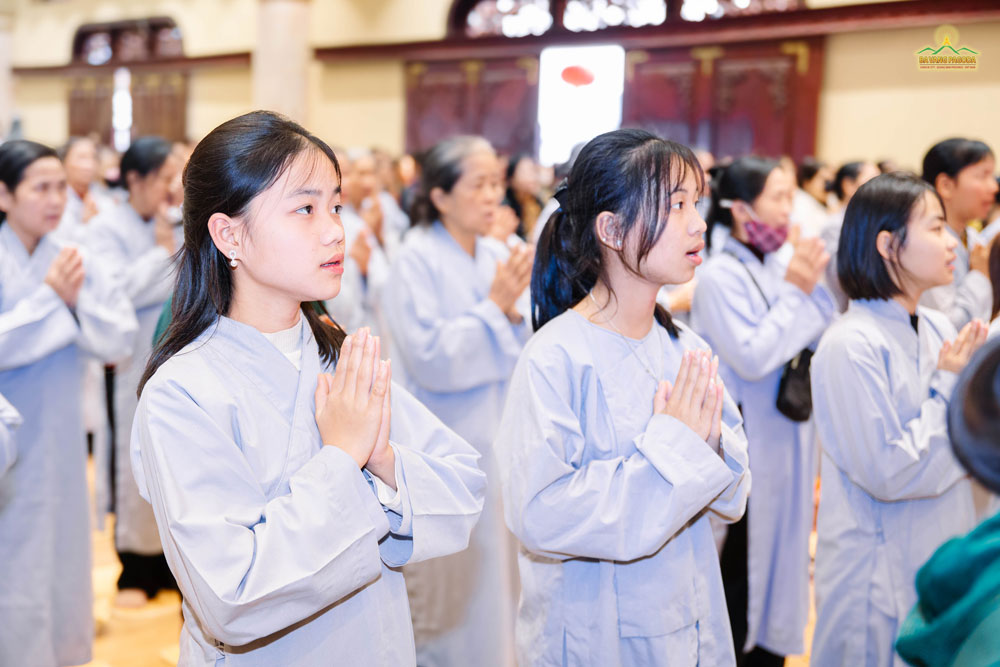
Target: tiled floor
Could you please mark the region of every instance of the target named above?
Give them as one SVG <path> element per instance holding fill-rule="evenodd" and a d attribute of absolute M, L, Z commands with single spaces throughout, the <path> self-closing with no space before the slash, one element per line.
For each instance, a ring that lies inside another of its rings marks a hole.
<path fill-rule="evenodd" d="M 94 660 L 85 667 L 165 667 L 177 663 L 177 640 L 181 626 L 180 599 L 176 593 L 162 593 L 141 610 L 116 609 L 113 604 L 120 567 L 113 545 L 113 517 L 110 517 L 104 531 L 92 531 L 93 570 L 97 632 L 93 654 Z"/>

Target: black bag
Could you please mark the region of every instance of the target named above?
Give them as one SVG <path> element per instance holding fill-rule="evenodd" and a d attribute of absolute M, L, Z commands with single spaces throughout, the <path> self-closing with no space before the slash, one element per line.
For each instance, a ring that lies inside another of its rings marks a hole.
<path fill-rule="evenodd" d="M 805 348 L 784 366 L 779 385 L 776 401 L 776 406 L 780 413 L 793 421 L 802 422 L 809 420 L 812 410 L 812 404 L 810 374 L 810 365 L 813 354 L 811 349 Z"/>
<path fill-rule="evenodd" d="M 801 351 L 783 367 L 775 404 L 779 412 L 792 421 L 801 422 L 807 421 L 811 415 L 812 409 L 810 370 L 811 360 L 813 353 L 808 347 Z M 743 265 L 748 275 L 762 297 L 769 311 L 771 305 L 753 275 L 747 267 Z M 726 252 L 742 263 L 734 253 Z"/>

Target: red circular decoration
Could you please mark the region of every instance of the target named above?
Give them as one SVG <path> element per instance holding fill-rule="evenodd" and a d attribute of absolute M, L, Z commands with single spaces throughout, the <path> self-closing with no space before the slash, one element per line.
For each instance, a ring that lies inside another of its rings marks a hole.
<path fill-rule="evenodd" d="M 580 87 L 592 84 L 595 78 L 593 73 L 587 69 L 581 66 L 569 66 L 564 69 L 561 74 L 561 78 L 566 82 L 573 86 Z"/>

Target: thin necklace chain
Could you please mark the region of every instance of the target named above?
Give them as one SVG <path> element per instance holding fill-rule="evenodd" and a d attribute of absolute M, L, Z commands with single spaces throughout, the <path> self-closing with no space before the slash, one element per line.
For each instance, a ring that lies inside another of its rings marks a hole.
<path fill-rule="evenodd" d="M 653 371 L 650 366 L 637 354 L 637 349 L 642 344 L 633 345 L 630 339 L 622 333 L 609 317 L 606 321 L 625 343 L 631 353 L 636 359 L 647 373 L 655 382 L 660 383 L 660 378 Z M 587 293 L 598 312 L 602 311 L 591 291 Z M 663 355 L 662 345 L 658 345 L 660 352 L 660 366 L 662 369 Z M 658 342 L 660 338 L 658 330 L 656 333 Z M 654 320 L 654 330 L 656 326 L 656 322 Z"/>

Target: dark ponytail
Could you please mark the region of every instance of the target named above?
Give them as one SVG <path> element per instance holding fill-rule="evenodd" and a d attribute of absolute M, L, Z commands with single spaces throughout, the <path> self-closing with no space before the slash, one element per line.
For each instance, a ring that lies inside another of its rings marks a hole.
<path fill-rule="evenodd" d="M 194 340 L 221 316 L 229 312 L 234 290 L 232 273 L 227 260 L 215 246 L 209 233 L 208 220 L 215 212 L 238 218 L 246 214 L 253 199 L 273 184 L 284 172 L 296 156 L 306 151 L 316 151 L 331 161 L 340 181 L 341 171 L 333 151 L 322 141 L 291 120 L 270 112 L 256 111 L 233 119 L 217 127 L 197 145 L 184 171 L 184 246 L 180 253 L 169 326 L 153 351 L 139 385 L 138 394 L 160 366 Z M 303 303 L 301 309 L 315 337 L 322 360 L 326 363 L 336 360 L 345 334 L 338 325 L 325 325 L 319 318 L 326 312 L 321 304 Z"/>
<path fill-rule="evenodd" d="M 932 186 L 937 187 L 937 177 L 943 173 L 952 179 L 957 179 L 959 172 L 988 158 L 993 156 L 993 152 L 987 144 L 981 141 L 962 138 L 952 138 L 940 142 L 931 147 L 925 156 L 922 165 L 922 178 Z"/>
<path fill-rule="evenodd" d="M 764 189 L 768 176 L 781 164 L 776 160 L 755 156 L 744 156 L 725 166 L 715 167 L 709 172 L 713 174 L 711 205 L 706 219 L 707 227 L 705 238 L 707 247 L 711 249 L 712 232 L 718 224 L 731 230 L 733 226 L 731 207 L 733 202 L 740 201 L 750 204 L 760 196 Z"/>
<path fill-rule="evenodd" d="M 0 180 L 12 196 L 17 187 L 24 178 L 24 174 L 28 167 L 39 159 L 47 157 L 58 157 L 56 151 L 49 147 L 36 142 L 25 140 L 12 140 L 0 144 Z M 6 213 L 0 209 L 0 226 L 6 220 Z"/>
<path fill-rule="evenodd" d="M 595 220 L 602 211 L 614 212 L 620 219 L 622 240 L 638 225 L 637 254 L 634 267 L 619 253 L 624 265 L 635 273 L 660 237 L 668 221 L 662 212 L 670 210 L 670 193 L 682 183 L 689 170 L 697 175 L 699 190 L 703 184 L 703 175 L 696 157 L 687 147 L 641 130 L 623 129 L 602 134 L 590 141 L 580 152 L 566 180 L 555 195 L 561 206 L 545 225 L 537 246 L 531 281 L 532 321 L 536 330 L 584 298 L 599 280 L 605 279 L 601 248 L 595 232 Z M 676 339 L 678 331 L 666 309 L 657 304 L 655 314 L 656 320 Z"/>

